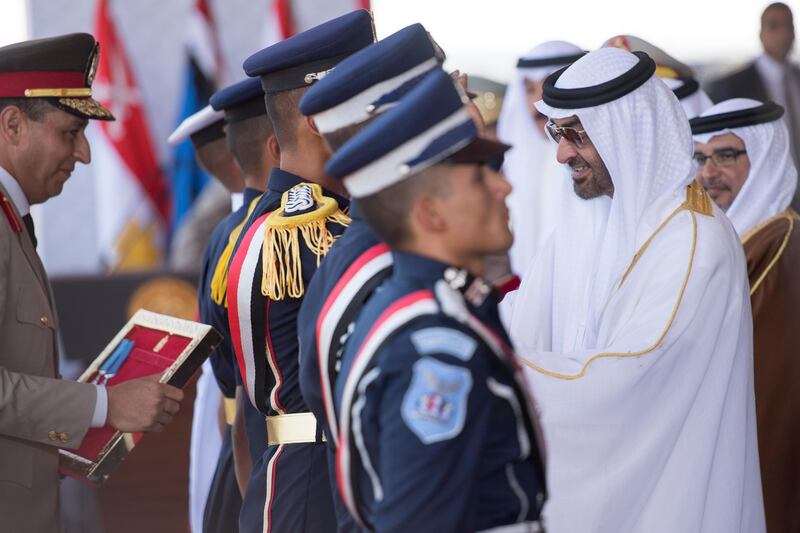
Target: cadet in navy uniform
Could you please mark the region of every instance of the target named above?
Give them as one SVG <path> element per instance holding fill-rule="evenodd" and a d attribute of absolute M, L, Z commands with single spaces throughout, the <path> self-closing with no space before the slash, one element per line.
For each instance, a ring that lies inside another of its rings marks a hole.
<path fill-rule="evenodd" d="M 486 165 L 509 147 L 477 136 L 477 128 L 465 109 L 466 96 L 443 71 L 436 69 L 394 107 L 344 144 L 325 167 L 330 176 L 343 179 L 348 191 L 358 202 L 366 221 L 394 251 L 394 273 L 362 308 L 346 346 L 334 396 L 339 428 L 337 475 L 343 501 L 365 529 L 382 532 L 542 531 L 538 520 L 545 498 L 545 475 L 534 409 L 508 339 L 498 318 L 496 293 L 479 277 L 487 255 L 506 252 L 512 241 L 505 202 L 511 186 Z"/>
<path fill-rule="evenodd" d="M 260 76 L 269 117 L 274 127 L 280 151 L 280 168 L 272 171 L 267 192 L 256 205 L 237 244 L 230 267 L 228 288 L 229 322 L 238 364 L 249 399 L 266 418 L 269 446 L 252 473 L 240 516 L 241 531 L 315 532 L 336 531 L 336 522 L 328 478 L 326 452 L 322 431 L 300 395 L 298 377 L 297 315 L 305 288 L 336 235 L 340 234 L 350 219 L 343 212 L 348 202 L 334 192 L 344 189 L 324 174 L 323 166 L 331 154 L 312 122 L 300 114 L 299 101 L 306 89 L 347 56 L 375 41 L 371 14 L 359 9 L 260 51 L 244 61 L 245 72 L 252 77 Z"/>
<path fill-rule="evenodd" d="M 335 422 L 333 432 L 328 428 L 326 411 L 333 413 L 332 390 L 340 353 L 349 325 L 374 288 L 391 272 L 391 253 L 363 220 L 356 204 L 351 201 L 349 214 L 352 220 L 344 234 L 331 248 L 307 288 L 298 319 L 300 344 L 300 386 L 307 405 L 323 426 L 328 441 L 331 482 L 335 485 L 334 459 L 336 435 Z M 336 69 L 306 92 L 300 103 L 301 113 L 312 118 L 323 137 L 333 152 L 353 135 L 393 105 L 428 73 L 441 65 L 445 56 L 421 24 L 413 24 L 354 54 L 337 65 Z M 340 500 L 334 485 L 332 489 L 340 532 L 355 530 L 356 525 Z M 323 346 L 322 353 L 318 353 L 318 345 Z"/>
<path fill-rule="evenodd" d="M 266 115 L 261 86 L 258 80 L 246 80 L 221 90 L 212 96 L 211 103 L 213 110 L 224 115 L 220 119 L 227 129 L 226 142 L 242 172 L 245 186 L 242 205 L 223 219 L 214 229 L 202 260 L 198 296 L 199 321 L 212 325 L 223 334 L 223 341 L 209 359 L 224 399 L 227 424 L 214 477 L 210 488 L 203 521 L 203 532 L 225 532 L 236 531 L 241 504 L 241 494 L 235 473 L 231 431 L 235 410 L 236 365 L 228 331 L 227 306 L 225 295 L 227 268 L 232 248 L 245 220 L 249 207 L 264 191 L 271 163 L 266 148 L 267 140 L 272 133 Z M 261 423 L 257 428 L 261 432 L 260 439 L 266 440 L 266 433 Z M 217 123 L 209 126 L 221 129 Z"/>

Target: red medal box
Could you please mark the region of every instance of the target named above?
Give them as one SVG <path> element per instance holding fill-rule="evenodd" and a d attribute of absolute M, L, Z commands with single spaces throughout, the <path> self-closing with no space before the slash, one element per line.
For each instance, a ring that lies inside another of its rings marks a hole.
<path fill-rule="evenodd" d="M 143 310 L 139 310 L 121 330 L 79 378 L 79 382 L 89 382 L 111 386 L 129 380 L 160 373 L 160 382 L 182 388 L 189 379 L 222 340 L 220 334 L 210 326 Z M 109 426 L 90 429 L 77 450 L 60 450 L 60 469 L 62 474 L 101 485 L 105 482 L 113 471 L 143 437 L 143 433 L 123 433 Z"/>

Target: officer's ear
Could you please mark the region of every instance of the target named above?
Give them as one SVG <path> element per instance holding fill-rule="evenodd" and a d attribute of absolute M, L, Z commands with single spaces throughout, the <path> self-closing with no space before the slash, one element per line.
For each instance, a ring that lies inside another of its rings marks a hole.
<path fill-rule="evenodd" d="M 319 137 L 323 137 L 322 136 L 316 123 L 313 118 L 314 117 L 309 116 L 305 116 L 304 119 L 306 123 L 307 126 L 313 134 Z"/>
<path fill-rule="evenodd" d="M 267 149 L 269 157 L 271 161 L 271 165 L 274 169 L 280 166 L 280 159 L 281 151 L 279 143 L 275 134 L 271 134 L 267 139 Z"/>
<path fill-rule="evenodd" d="M 445 232 L 447 228 L 446 220 L 442 212 L 441 199 L 434 195 L 426 193 L 422 193 L 415 198 L 411 206 L 410 221 L 411 227 L 417 226 L 423 233 L 430 234 L 439 234 Z"/>
<path fill-rule="evenodd" d="M 0 110 L 0 134 L 4 140 L 11 145 L 16 146 L 21 142 L 22 134 L 27 124 L 26 118 L 21 109 L 13 105 L 9 105 Z"/>

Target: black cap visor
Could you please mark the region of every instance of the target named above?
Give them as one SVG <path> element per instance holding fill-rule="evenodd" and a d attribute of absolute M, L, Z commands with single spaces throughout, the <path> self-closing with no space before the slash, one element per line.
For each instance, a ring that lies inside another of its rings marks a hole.
<path fill-rule="evenodd" d="M 445 161 L 455 164 L 489 164 L 499 159 L 511 146 L 494 140 L 478 137 L 462 148 L 447 158 Z"/>

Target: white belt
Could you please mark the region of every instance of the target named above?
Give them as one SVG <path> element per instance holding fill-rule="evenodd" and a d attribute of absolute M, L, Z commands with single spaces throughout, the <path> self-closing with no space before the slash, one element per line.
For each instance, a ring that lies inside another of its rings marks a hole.
<path fill-rule="evenodd" d="M 293 413 L 266 417 L 266 426 L 269 446 L 284 444 L 323 442 L 326 440 L 323 433 L 322 439 L 318 441 L 317 436 L 317 421 L 315 417 L 312 413 Z"/>
<path fill-rule="evenodd" d="M 236 400 L 233 398 L 228 398 L 223 396 L 223 401 L 225 416 L 226 421 L 227 425 L 232 425 L 234 421 L 236 410 Z"/>
<path fill-rule="evenodd" d="M 531 522 L 524 522 L 501 526 L 496 527 L 480 531 L 479 533 L 544 533 L 544 529 L 540 521 L 533 521 Z"/>

